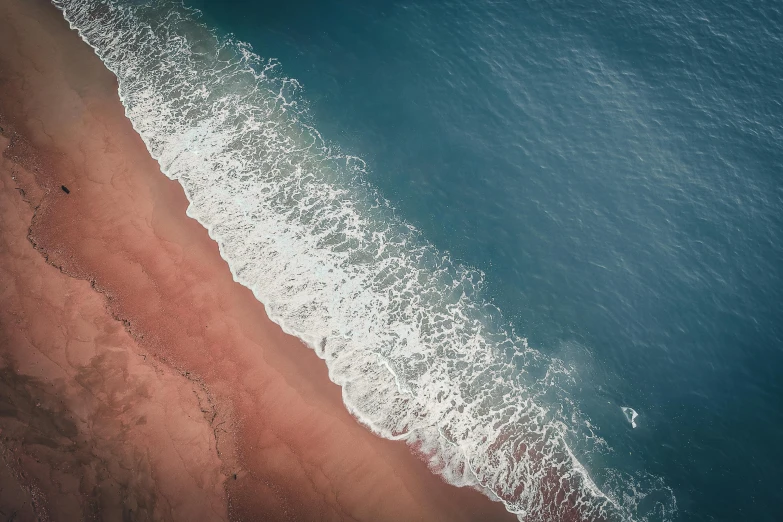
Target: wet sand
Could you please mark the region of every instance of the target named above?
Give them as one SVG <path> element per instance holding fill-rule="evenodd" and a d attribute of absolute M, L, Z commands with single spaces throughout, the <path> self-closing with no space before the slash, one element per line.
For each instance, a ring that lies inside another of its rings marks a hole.
<path fill-rule="evenodd" d="M 474 490 L 452 487 L 430 472 L 404 443 L 382 440 L 358 424 L 342 405 L 340 389 L 329 380 L 326 367 L 314 352 L 270 321 L 249 290 L 235 283 L 215 244 L 199 224 L 186 216 L 187 201 L 180 186 L 165 177 L 126 118 L 117 94 L 116 80 L 64 21 L 58 11 L 43 0 L 0 0 L 0 148 L 4 149 L 0 177 L 0 518 L 65 520 L 515 520 L 503 508 Z"/>

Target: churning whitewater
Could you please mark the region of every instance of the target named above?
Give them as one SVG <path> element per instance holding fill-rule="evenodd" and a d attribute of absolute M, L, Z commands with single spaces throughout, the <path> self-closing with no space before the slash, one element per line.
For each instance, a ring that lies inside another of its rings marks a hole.
<path fill-rule="evenodd" d="M 364 161 L 341 153 L 320 136 L 310 120 L 297 81 L 284 77 L 277 62 L 260 60 L 244 43 L 217 36 L 198 21 L 198 15 L 176 2 L 123 2 L 107 0 L 54 0 L 67 19 L 117 76 L 126 113 L 166 175 L 181 183 L 191 204 L 188 213 L 208 229 L 238 282 L 251 289 L 275 321 L 313 347 L 328 366 L 332 380 L 341 386 L 346 407 L 366 426 L 383 437 L 407 440 L 428 459 L 430 468 L 454 484 L 477 486 L 525 520 L 552 520 L 571 508 L 587 519 L 639 519 L 636 507 L 647 493 L 638 478 L 617 475 L 612 483 L 595 484 L 577 458 L 606 450 L 574 407 L 549 407 L 547 399 L 569 372 L 564 365 L 539 353 L 504 325 L 500 312 L 482 297 L 483 274 L 452 262 L 394 214 L 394 210 L 363 181 Z M 675 512 L 673 497 L 663 512 Z"/>

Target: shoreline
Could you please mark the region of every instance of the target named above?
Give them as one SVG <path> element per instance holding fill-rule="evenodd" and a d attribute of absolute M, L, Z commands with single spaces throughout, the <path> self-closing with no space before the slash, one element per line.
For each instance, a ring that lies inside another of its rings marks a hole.
<path fill-rule="evenodd" d="M 127 119 L 117 94 L 116 80 L 52 5 L 42 1 L 2 0 L 4 36 L 0 36 L 0 83 L 4 90 L 0 111 L 25 140 L 15 137 L 3 156 L 24 176 L 9 181 L 5 167 L 2 180 L 31 195 L 29 236 L 38 252 L 25 240 L 28 251 L 49 263 L 27 277 L 74 281 L 102 303 L 124 343 L 112 349 L 171 381 L 172 389 L 190 390 L 189 399 L 175 408 L 184 418 L 200 418 L 192 428 L 208 445 L 197 449 L 176 446 L 179 455 L 201 463 L 198 472 L 212 479 L 180 492 L 182 499 L 201 497 L 209 484 L 212 506 L 224 502 L 226 517 L 234 520 L 271 519 L 448 520 L 512 520 L 516 517 L 477 491 L 451 486 L 432 473 L 404 442 L 380 439 L 358 423 L 343 406 L 340 388 L 329 380 L 325 363 L 311 349 L 273 323 L 249 290 L 235 282 L 215 243 L 204 228 L 185 214 L 188 202 L 180 185 L 164 176 Z M 153 493 L 176 495 L 159 482 L 171 481 L 167 460 L 149 462 Z M 60 376 L 71 410 L 83 407 L 76 391 L 68 388 L 68 377 Z M 186 511 L 170 508 L 168 512 L 151 512 L 150 518 L 187 519 Z M 143 449 L 139 428 L 127 425 L 123 437 Z M 2 354 L 24 357 L 13 341 L 5 341 Z M 18 363 L 14 374 L 35 375 L 35 370 Z M 159 401 L 168 402 L 173 392 L 162 386 Z M 91 493 L 80 492 L 83 506 L 89 505 Z M 134 400 L 145 395 L 119 388 Z M 159 418 L 167 418 L 165 408 L 155 410 Z M 2 333 L 15 331 L 4 320 Z M 22 439 L 18 451 L 31 451 Z"/>

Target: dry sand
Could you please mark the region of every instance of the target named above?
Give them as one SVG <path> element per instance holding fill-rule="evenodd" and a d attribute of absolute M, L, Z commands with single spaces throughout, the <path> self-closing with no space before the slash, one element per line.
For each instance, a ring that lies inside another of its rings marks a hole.
<path fill-rule="evenodd" d="M 450 486 L 431 473 L 404 443 L 380 439 L 358 424 L 343 407 L 339 388 L 329 380 L 324 363 L 299 340 L 280 331 L 247 289 L 235 283 L 217 248 L 200 225 L 186 216 L 187 201 L 180 186 L 164 177 L 126 118 L 117 94 L 115 78 L 63 20 L 59 12 L 43 0 L 0 0 L 0 149 L 4 149 L 0 179 L 0 518 L 19 520 L 449 520 L 515 520 L 501 505 L 472 490 Z"/>

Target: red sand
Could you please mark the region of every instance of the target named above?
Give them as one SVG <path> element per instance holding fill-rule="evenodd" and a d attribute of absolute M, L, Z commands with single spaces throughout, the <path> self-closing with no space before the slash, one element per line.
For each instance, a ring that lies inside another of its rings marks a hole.
<path fill-rule="evenodd" d="M 501 505 L 472 490 L 450 486 L 431 473 L 404 443 L 379 439 L 357 423 L 343 407 L 339 388 L 329 381 L 324 363 L 297 339 L 282 333 L 247 289 L 233 282 L 229 269 L 204 229 L 184 214 L 188 203 L 180 186 L 163 175 L 126 119 L 117 94 L 115 78 L 63 20 L 59 12 L 43 0 L 0 0 L 0 148 L 5 149 L 0 175 L 0 518 L 16 512 L 19 520 L 224 520 L 515 520 Z"/>

